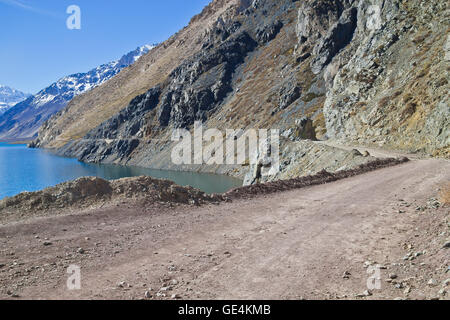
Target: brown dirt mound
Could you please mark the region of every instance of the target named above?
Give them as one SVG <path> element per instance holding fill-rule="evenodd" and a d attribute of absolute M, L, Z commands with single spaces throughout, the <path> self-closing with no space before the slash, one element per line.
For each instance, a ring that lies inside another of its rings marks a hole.
<path fill-rule="evenodd" d="M 183 187 L 177 186 L 174 182 L 142 176 L 143 177 L 127 178 L 111 181 L 95 177 L 84 177 L 36 192 L 26 192 L 10 198 L 0 201 L 0 212 L 29 211 L 33 213 L 55 209 L 75 207 L 80 208 L 103 204 L 107 201 L 124 198 L 141 198 L 150 201 L 159 201 L 172 203 L 191 204 L 200 204 L 203 202 L 213 202 L 222 199 L 218 196 L 210 196 L 202 192 L 191 187 Z"/>
<path fill-rule="evenodd" d="M 0 201 L 0 212 L 3 218 L 14 215 L 25 218 L 42 215 L 46 213 L 67 211 L 69 209 L 77 209 L 110 205 L 117 201 L 128 199 L 138 199 L 144 201 L 144 203 L 161 202 L 173 204 L 182 204 L 199 205 L 207 203 L 215 203 L 242 198 L 250 198 L 256 196 L 328 183 L 382 168 L 400 164 L 410 161 L 406 158 L 400 159 L 379 159 L 359 166 L 353 169 L 330 173 L 324 170 L 315 175 L 260 184 L 234 189 L 224 194 L 209 195 L 199 190 L 189 187 L 178 186 L 174 182 L 144 176 L 110 181 L 94 177 L 84 177 L 36 192 L 26 192 Z"/>

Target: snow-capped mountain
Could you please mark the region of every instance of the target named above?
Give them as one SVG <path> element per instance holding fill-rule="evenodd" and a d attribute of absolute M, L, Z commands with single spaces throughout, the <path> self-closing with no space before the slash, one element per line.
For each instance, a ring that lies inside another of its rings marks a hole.
<path fill-rule="evenodd" d="M 134 63 L 143 55 L 149 52 L 155 46 L 145 45 L 134 50 L 125 55 L 118 60 L 102 65 L 85 73 L 80 73 L 67 76 L 52 84 L 38 93 L 15 105 L 1 115 L 0 113 L 0 139 L 22 139 L 34 137 L 42 123 L 48 119 L 54 114 L 64 108 L 70 100 L 77 96 L 106 82 L 117 74 L 124 68 Z"/>
<path fill-rule="evenodd" d="M 15 89 L 0 84 L 0 114 L 1 114 L 5 112 L 10 108 L 30 96 L 30 94 L 27 94 Z"/>
<path fill-rule="evenodd" d="M 125 55 L 119 60 L 117 62 L 118 65 L 127 66 L 132 64 L 136 62 L 140 57 L 148 52 L 156 46 L 154 45 L 144 45 L 129 53 Z"/>

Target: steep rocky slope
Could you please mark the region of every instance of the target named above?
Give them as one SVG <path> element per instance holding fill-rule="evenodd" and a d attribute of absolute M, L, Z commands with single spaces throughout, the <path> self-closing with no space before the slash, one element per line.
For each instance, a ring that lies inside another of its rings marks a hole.
<path fill-rule="evenodd" d="M 232 129 L 265 128 L 280 129 L 283 136 L 281 149 L 305 155 L 301 162 L 307 167 L 322 155 L 312 139 L 332 139 L 344 144 L 361 144 L 448 157 L 449 153 L 448 62 L 448 8 L 446 2 L 435 0 L 429 1 L 339 0 L 299 1 L 285 0 L 223 1 L 215 0 L 186 27 L 133 66 L 104 85 L 73 100 L 67 108 L 44 124 L 34 145 L 54 149 L 64 155 L 75 156 L 85 161 L 119 163 L 165 168 L 206 170 L 243 176 L 248 168 L 240 166 L 192 166 L 176 167 L 169 161 L 173 144 L 169 141 L 174 128 L 192 128 L 194 121 L 203 121 L 205 128 Z M 349 155 L 327 150 L 321 150 L 330 155 L 336 169 L 345 165 Z M 288 164 L 289 159 L 282 159 L 286 171 L 293 170 L 300 176 L 308 171 Z"/>
<path fill-rule="evenodd" d="M 450 157 L 450 116 L 448 84 L 449 76 L 449 20 L 448 1 L 373 1 L 381 7 L 381 19 L 377 18 L 378 7 L 362 1 L 358 6 L 358 25 L 353 42 L 328 65 L 325 75 L 331 78 L 336 73 L 334 80 L 328 92 L 324 108 L 328 137 L 406 150 L 424 152 L 429 154 Z"/>
<path fill-rule="evenodd" d="M 8 140 L 15 139 L 25 139 L 35 137 L 40 126 L 54 114 L 66 106 L 71 99 L 104 83 L 116 75 L 123 69 L 134 63 L 143 55 L 149 52 L 154 47 L 149 45 L 145 45 L 130 52 L 118 60 L 100 66 L 85 73 L 80 73 L 67 76 L 62 78 L 57 81 L 33 96 L 29 96 L 26 100 L 16 104 L 1 116 L 0 114 L 0 139 Z"/>

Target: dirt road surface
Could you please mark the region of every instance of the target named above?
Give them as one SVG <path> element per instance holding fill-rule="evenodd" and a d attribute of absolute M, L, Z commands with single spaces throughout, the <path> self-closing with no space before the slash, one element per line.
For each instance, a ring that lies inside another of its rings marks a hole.
<path fill-rule="evenodd" d="M 416 160 L 397 166 L 383 169 L 328 184 L 220 204 L 201 207 L 185 206 L 171 207 L 160 203 L 145 207 L 138 203 L 127 203 L 66 216 L 47 217 L 0 226 L 0 299 L 311 299 L 449 299 L 450 249 L 443 248 L 450 236 L 449 208 L 436 202 L 439 187 L 450 180 L 450 162 L 443 160 Z M 81 274 L 81 290 L 67 290 L 67 268 L 71 265 L 79 265 Z M 366 292 L 368 279 L 374 269 L 380 272 L 380 288 Z"/>

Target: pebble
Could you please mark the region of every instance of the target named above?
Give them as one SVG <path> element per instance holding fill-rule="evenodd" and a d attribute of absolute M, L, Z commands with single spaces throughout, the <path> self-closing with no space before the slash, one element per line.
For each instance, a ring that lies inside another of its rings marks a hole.
<path fill-rule="evenodd" d="M 148 299 L 152 298 L 152 293 L 151 295 L 150 291 L 146 291 L 144 295 L 144 297 Z"/>
<path fill-rule="evenodd" d="M 443 248 L 450 248 L 450 241 L 447 241 L 443 246 Z"/>
<path fill-rule="evenodd" d="M 405 261 L 410 259 L 411 257 L 412 259 L 412 253 L 411 252 L 409 253 L 403 257 L 403 261 L 404 259 Z"/>
<path fill-rule="evenodd" d="M 430 279 L 427 284 L 430 286 L 436 286 L 438 284 L 436 280 L 432 279 Z"/>
<path fill-rule="evenodd" d="M 78 248 L 77 251 L 77 253 L 82 254 L 86 253 L 84 252 L 86 251 L 82 248 Z"/>
<path fill-rule="evenodd" d="M 349 279 L 349 278 L 351 275 L 352 274 L 348 271 L 345 271 L 343 274 L 343 278 L 345 279 Z"/>
<path fill-rule="evenodd" d="M 404 287 L 403 283 L 397 283 L 393 286 L 398 289 L 403 289 Z"/>
<path fill-rule="evenodd" d="M 21 297 L 16 293 L 13 293 L 13 292 L 9 290 L 5 293 L 13 298 L 17 298 Z"/>
<path fill-rule="evenodd" d="M 49 246 L 53 244 L 52 243 L 48 241 L 47 241 L 43 242 L 44 247 L 45 246 Z"/>
<path fill-rule="evenodd" d="M 392 279 L 396 279 L 399 277 L 395 274 L 389 274 L 389 278 Z"/>
<path fill-rule="evenodd" d="M 360 294 L 357 294 L 357 297 L 365 297 L 372 296 L 372 295 L 371 291 L 367 290 L 362 293 Z"/>
<path fill-rule="evenodd" d="M 173 299 L 178 299 L 178 295 L 176 294 L 172 294 L 171 297 Z"/>
<path fill-rule="evenodd" d="M 168 270 L 173 272 L 174 271 L 178 270 L 177 269 L 176 266 L 172 265 L 168 267 Z"/>
<path fill-rule="evenodd" d="M 370 261 L 365 261 L 364 264 L 367 268 L 368 267 L 374 264 L 374 262 Z"/>
<path fill-rule="evenodd" d="M 367 290 L 363 292 L 363 295 L 366 296 L 372 296 L 372 292 L 368 290 Z"/>

